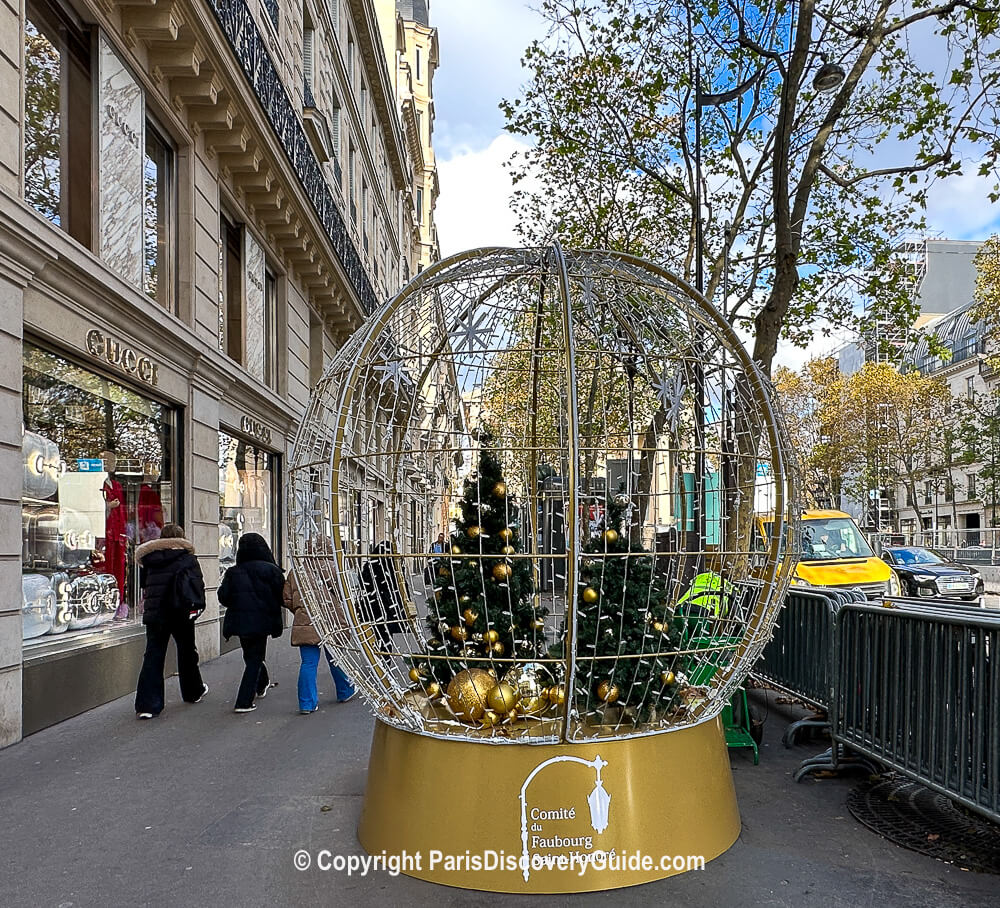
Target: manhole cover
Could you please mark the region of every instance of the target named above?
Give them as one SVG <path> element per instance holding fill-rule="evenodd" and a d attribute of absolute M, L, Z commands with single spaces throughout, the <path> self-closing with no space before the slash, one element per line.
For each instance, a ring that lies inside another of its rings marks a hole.
<path fill-rule="evenodd" d="M 965 869 L 1000 875 L 1000 827 L 959 807 L 947 798 L 921 785 L 905 780 L 889 778 L 868 780 L 848 793 L 847 806 L 856 819 L 883 837 L 899 845 Z"/>

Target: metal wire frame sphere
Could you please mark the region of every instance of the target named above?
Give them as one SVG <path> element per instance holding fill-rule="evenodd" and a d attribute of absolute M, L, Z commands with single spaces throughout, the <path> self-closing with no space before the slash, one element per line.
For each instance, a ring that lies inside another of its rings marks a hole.
<path fill-rule="evenodd" d="M 293 449 L 289 511 L 293 565 L 306 606 L 321 637 L 382 721 L 419 733 L 503 743 L 547 743 L 652 734 L 699 723 L 719 715 L 768 640 L 790 576 L 797 501 L 786 437 L 767 383 L 728 324 L 688 285 L 649 262 L 615 252 L 565 252 L 558 244 L 541 248 L 485 248 L 453 256 L 424 272 L 378 310 L 334 358 L 313 392 Z M 494 712 L 482 692 L 506 677 L 518 691 L 515 710 L 499 694 Z M 502 482 L 484 490 L 479 471 L 499 470 Z M 431 551 L 439 532 L 455 551 Z"/>

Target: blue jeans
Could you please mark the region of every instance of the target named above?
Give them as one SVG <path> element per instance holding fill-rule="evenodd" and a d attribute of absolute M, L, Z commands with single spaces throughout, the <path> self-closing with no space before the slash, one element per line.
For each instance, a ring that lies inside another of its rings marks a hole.
<path fill-rule="evenodd" d="M 318 706 L 317 671 L 321 648 L 317 645 L 299 645 L 301 663 L 298 678 L 298 698 L 300 710 L 311 711 Z M 332 660 L 330 653 L 324 649 L 336 690 L 337 700 L 345 700 L 354 694 L 354 688 L 349 678 Z"/>

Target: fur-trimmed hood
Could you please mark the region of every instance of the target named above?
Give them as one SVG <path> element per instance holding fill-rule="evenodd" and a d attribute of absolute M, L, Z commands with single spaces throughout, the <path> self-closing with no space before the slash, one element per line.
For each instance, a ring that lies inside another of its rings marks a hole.
<path fill-rule="evenodd" d="M 183 538 L 159 538 L 142 544 L 135 549 L 135 557 L 137 561 L 141 561 L 147 555 L 153 552 L 176 550 L 185 551 L 191 554 L 195 554 L 195 548 L 191 542 Z"/>

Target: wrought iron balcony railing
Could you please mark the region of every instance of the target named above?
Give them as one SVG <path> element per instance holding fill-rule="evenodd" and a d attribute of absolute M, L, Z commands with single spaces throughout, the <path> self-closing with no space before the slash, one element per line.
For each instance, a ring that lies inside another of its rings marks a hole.
<path fill-rule="evenodd" d="M 219 24 L 268 122 L 282 146 L 295 174 L 314 209 L 357 297 L 363 315 L 371 314 L 376 304 L 376 296 L 359 254 L 348 234 L 347 229 L 321 168 L 310 146 L 302 123 L 281 80 L 245 0 L 207 0 L 208 5 Z"/>

